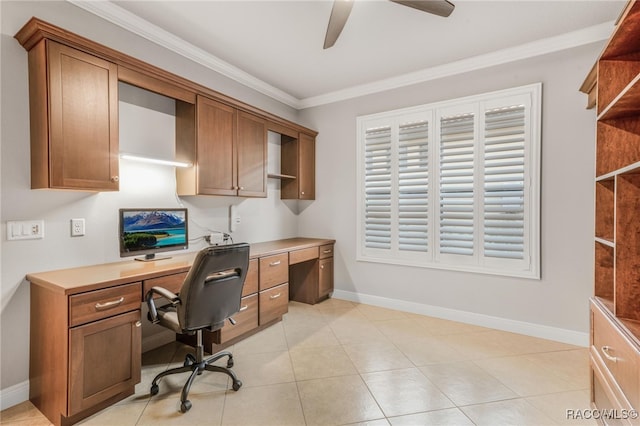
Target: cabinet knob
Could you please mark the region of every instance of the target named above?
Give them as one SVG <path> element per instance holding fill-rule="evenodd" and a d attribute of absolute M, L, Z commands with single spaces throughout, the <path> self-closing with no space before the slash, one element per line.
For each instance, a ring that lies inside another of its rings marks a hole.
<path fill-rule="evenodd" d="M 303 191 L 302 190 L 301 195 L 305 195 L 305 192 Z"/>
<path fill-rule="evenodd" d="M 239 187 L 240 190 L 244 190 L 244 187 L 242 186 Z"/>
<path fill-rule="evenodd" d="M 112 176 L 110 180 L 113 182 L 119 182 L 119 176 Z"/>
<path fill-rule="evenodd" d="M 320 268 L 323 269 L 324 269 L 324 265 L 321 265 Z"/>

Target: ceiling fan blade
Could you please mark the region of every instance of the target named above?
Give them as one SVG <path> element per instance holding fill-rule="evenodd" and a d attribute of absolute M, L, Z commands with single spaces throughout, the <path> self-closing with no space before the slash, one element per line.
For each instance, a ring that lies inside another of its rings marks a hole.
<path fill-rule="evenodd" d="M 452 3 L 446 0 L 389 0 L 395 3 L 410 7 L 426 12 L 440 16 L 444 17 L 448 17 L 453 11 L 455 7 Z"/>
<path fill-rule="evenodd" d="M 332 9 L 328 25 L 323 48 L 326 49 L 332 47 L 335 43 L 343 29 L 344 25 L 345 25 L 353 6 L 353 0 L 335 0 Z"/>

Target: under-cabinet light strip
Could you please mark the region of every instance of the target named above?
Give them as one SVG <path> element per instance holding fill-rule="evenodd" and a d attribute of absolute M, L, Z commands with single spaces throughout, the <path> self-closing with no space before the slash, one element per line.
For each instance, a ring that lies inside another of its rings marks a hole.
<path fill-rule="evenodd" d="M 121 153 L 120 158 L 122 159 L 141 162 L 171 166 L 180 167 L 191 167 L 192 163 L 187 162 L 183 162 L 153 158 L 136 155 L 131 154 Z"/>

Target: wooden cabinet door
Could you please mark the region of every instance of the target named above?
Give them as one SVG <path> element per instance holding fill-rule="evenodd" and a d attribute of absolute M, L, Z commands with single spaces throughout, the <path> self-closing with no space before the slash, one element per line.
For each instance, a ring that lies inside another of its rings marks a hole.
<path fill-rule="evenodd" d="M 96 190 L 118 190 L 119 139 L 117 65 L 65 46 L 47 40 L 49 105 L 49 185 L 53 188 Z M 41 100 L 31 100 L 35 102 L 44 102 Z"/>
<path fill-rule="evenodd" d="M 208 195 L 237 195 L 237 182 L 236 155 L 234 143 L 236 120 L 236 110 L 232 107 L 198 95 L 197 100 L 196 124 L 197 152 L 196 156 L 198 169 L 197 184 L 197 193 Z"/>
<path fill-rule="evenodd" d="M 141 370 L 141 335 L 140 310 L 130 312 L 70 329 L 69 334 L 69 393 L 67 418 L 127 390 L 133 390 L 135 384 L 140 382 Z"/>
<path fill-rule="evenodd" d="M 299 149 L 299 168 L 297 177 L 299 189 L 298 198 L 305 200 L 315 200 L 315 138 L 300 132 L 298 143 L 299 145 L 298 151 Z"/>
<path fill-rule="evenodd" d="M 333 258 L 319 259 L 319 289 L 318 293 L 319 299 L 329 294 L 333 291 L 334 284 L 333 273 Z"/>
<path fill-rule="evenodd" d="M 267 178 L 266 168 L 267 162 L 267 129 L 265 120 L 253 115 L 243 112 L 238 112 L 238 127 L 236 145 L 237 145 L 238 177 L 238 195 L 249 197 L 267 197 L 267 192 L 266 186 Z"/>

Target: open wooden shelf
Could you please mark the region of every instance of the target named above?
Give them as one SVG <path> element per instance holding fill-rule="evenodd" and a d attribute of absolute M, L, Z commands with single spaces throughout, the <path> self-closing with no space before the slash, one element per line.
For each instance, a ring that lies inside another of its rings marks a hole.
<path fill-rule="evenodd" d="M 595 237 L 611 242 L 615 242 L 614 229 L 615 183 L 615 180 L 611 179 L 610 180 L 596 181 L 595 197 L 596 205 L 595 218 L 596 216 L 595 231 Z"/>
<path fill-rule="evenodd" d="M 596 240 L 595 247 L 595 296 L 608 301 L 613 308 L 614 296 L 614 254 L 615 250 L 612 246 L 603 244 Z"/>
<path fill-rule="evenodd" d="M 640 120 L 633 117 L 628 117 L 619 119 L 604 121 L 598 121 L 597 126 L 596 167 L 596 176 L 603 176 L 613 173 L 636 163 L 640 162 Z"/>

